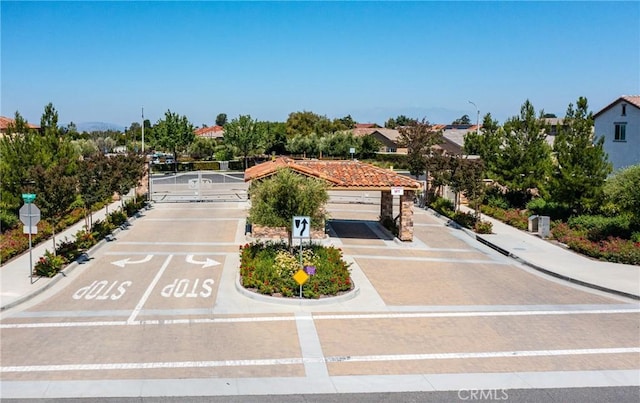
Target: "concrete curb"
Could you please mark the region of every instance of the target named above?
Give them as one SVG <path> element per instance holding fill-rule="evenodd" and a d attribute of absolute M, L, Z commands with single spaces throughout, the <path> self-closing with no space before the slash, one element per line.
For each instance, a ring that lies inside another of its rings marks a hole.
<path fill-rule="evenodd" d="M 293 306 L 319 306 L 345 302 L 354 298 L 360 294 L 360 289 L 357 285 L 350 291 L 344 294 L 338 296 L 319 299 L 315 299 L 278 297 L 269 296 L 253 292 L 243 287 L 240 282 L 240 277 L 239 273 L 236 277 L 235 286 L 236 290 L 245 297 L 261 302 L 273 303 L 275 304 Z"/>

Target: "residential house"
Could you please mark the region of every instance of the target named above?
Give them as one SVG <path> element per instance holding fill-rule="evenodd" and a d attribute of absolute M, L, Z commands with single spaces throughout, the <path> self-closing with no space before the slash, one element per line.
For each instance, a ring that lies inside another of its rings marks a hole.
<path fill-rule="evenodd" d="M 0 116 L 0 137 L 2 137 L 6 134 L 8 129 L 10 125 L 14 125 L 16 120 L 2 116 Z M 31 124 L 32 123 L 27 123 L 28 127 L 35 130 L 39 130 L 40 128 L 41 127 Z"/>
<path fill-rule="evenodd" d="M 613 165 L 614 170 L 616 170 L 633 165 L 640 164 L 640 96 L 621 96 L 598 112 L 594 116 L 595 138 L 604 137 L 604 151 L 608 154 L 609 160 Z"/>
<path fill-rule="evenodd" d="M 199 128 L 194 130 L 195 136 L 201 138 L 205 138 L 222 139 L 224 135 L 224 130 L 222 126 L 216 126 Z"/>

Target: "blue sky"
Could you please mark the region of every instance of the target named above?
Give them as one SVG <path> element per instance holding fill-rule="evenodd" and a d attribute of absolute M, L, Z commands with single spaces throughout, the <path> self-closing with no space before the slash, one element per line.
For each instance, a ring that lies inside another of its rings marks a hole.
<path fill-rule="evenodd" d="M 468 101 L 474 101 L 482 115 L 489 112 L 501 122 L 518 113 L 523 102 L 529 98 L 537 109 L 563 116 L 568 104 L 585 95 L 594 113 L 621 95 L 640 95 L 640 2 L 154 2 L 13 2 L 1 1 L 1 115 L 12 117 L 16 110 L 31 122 L 38 124 L 45 105 L 51 101 L 59 112 L 61 122 L 108 122 L 126 126 L 139 119 L 143 105 L 146 117 L 154 123 L 168 110 L 187 116 L 194 125 L 213 124 L 218 113 L 226 113 L 230 119 L 246 113 L 259 120 L 285 121 L 290 112 L 308 110 L 332 118 L 350 115 L 357 121 L 381 123 L 400 114 L 426 119 L 434 123 L 448 123 L 466 113 L 475 121 L 476 110 Z"/>

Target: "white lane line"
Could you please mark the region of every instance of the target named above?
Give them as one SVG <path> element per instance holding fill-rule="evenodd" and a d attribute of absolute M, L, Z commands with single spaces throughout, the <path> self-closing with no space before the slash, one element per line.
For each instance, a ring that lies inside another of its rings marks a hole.
<path fill-rule="evenodd" d="M 296 315 L 296 324 L 298 336 L 298 340 L 302 356 L 305 361 L 305 370 L 306 376 L 313 379 L 324 378 L 329 377 L 328 369 L 323 359 L 324 357 L 321 343 L 311 313 L 298 312 Z"/>
<path fill-rule="evenodd" d="M 405 319 L 428 318 L 505 317 L 528 316 L 580 315 L 615 314 L 633 314 L 640 313 L 640 309 L 613 309 L 549 311 L 498 311 L 448 312 L 427 312 L 352 314 L 320 314 L 312 316 L 312 320 L 340 320 L 369 319 Z M 0 329 L 47 328 L 106 326 L 113 326 L 130 325 L 134 326 L 145 325 L 167 325 L 200 324 L 237 323 L 266 322 L 289 321 L 297 320 L 292 316 L 260 316 L 256 317 L 214 318 L 180 319 L 146 320 L 139 321 L 133 320 L 122 321 L 64 322 L 26 323 L 0 324 Z"/>
<path fill-rule="evenodd" d="M 466 259 L 439 258 L 421 257 L 393 257 L 392 259 L 396 261 L 416 261 L 435 262 L 458 263 L 483 264 L 500 265 L 506 265 L 513 264 L 510 262 L 504 262 L 492 260 Z M 381 259 L 388 260 L 390 256 L 364 255 L 348 255 L 354 259 Z"/>
<path fill-rule="evenodd" d="M 244 220 L 244 218 L 239 217 L 237 218 L 148 218 L 144 221 L 149 221 L 172 222 L 191 222 L 195 221 L 199 222 L 206 221 L 231 221 Z"/>
<path fill-rule="evenodd" d="M 565 310 L 531 311 L 498 311 L 476 312 L 427 312 L 405 313 L 355 314 L 326 314 L 314 315 L 314 320 L 323 320 L 366 319 L 395 319 L 418 318 L 443 318 L 466 317 L 486 317 L 509 316 L 541 316 L 564 315 L 604 314 L 619 314 L 640 313 L 640 309 L 613 309 L 609 310 L 605 309 L 591 310 Z"/>
<path fill-rule="evenodd" d="M 220 245 L 223 246 L 238 245 L 234 242 L 155 242 L 133 241 L 119 241 L 117 245 L 166 245 L 170 246 L 174 245 L 181 246 L 216 246 Z"/>
<path fill-rule="evenodd" d="M 166 269 L 173 256 L 174 255 L 169 255 L 156 275 L 138 303 L 131 314 L 127 321 L 128 324 L 133 324 L 137 316 L 146 302 L 162 275 Z"/>
<path fill-rule="evenodd" d="M 129 370 L 142 369 L 165 369 L 188 368 L 224 367 L 243 366 L 267 366 L 351 362 L 377 362 L 431 360 L 471 359 L 500 358 L 541 357 L 561 356 L 584 355 L 625 354 L 640 353 L 640 348 L 635 347 L 629 348 L 621 348 L 581 349 L 549 350 L 511 351 L 485 352 L 441 353 L 356 356 L 340 356 L 309 358 L 290 358 L 242 360 L 161 362 L 131 363 L 77 364 L 53 365 L 17 366 L 0 367 L 0 373 L 48 372 L 69 371 Z"/>

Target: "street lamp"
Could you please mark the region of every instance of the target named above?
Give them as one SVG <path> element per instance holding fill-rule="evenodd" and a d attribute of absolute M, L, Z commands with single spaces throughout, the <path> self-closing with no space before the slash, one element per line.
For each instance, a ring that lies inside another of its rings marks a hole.
<path fill-rule="evenodd" d="M 479 129 L 479 110 L 475 103 L 471 101 L 467 101 L 471 104 L 476 108 L 477 114 L 477 133 L 480 134 Z"/>

